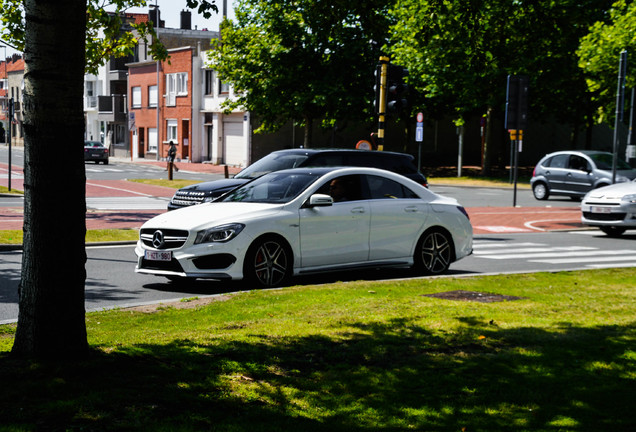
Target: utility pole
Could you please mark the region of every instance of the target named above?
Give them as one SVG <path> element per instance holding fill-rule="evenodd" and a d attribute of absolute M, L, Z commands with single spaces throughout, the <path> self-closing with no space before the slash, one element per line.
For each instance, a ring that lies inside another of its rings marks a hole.
<path fill-rule="evenodd" d="M 623 119 L 625 80 L 627 64 L 627 51 L 623 50 L 620 54 L 616 99 L 615 122 L 613 142 L 612 178 L 612 184 L 616 183 L 618 151 L 618 131 L 619 123 Z"/>

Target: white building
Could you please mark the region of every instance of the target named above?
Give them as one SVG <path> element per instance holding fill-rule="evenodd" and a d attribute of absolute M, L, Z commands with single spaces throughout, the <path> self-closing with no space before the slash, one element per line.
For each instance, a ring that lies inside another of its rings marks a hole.
<path fill-rule="evenodd" d="M 199 124 L 201 141 L 198 155 L 193 155 L 193 161 L 209 161 L 216 164 L 223 164 L 244 167 L 251 163 L 251 130 L 250 113 L 242 110 L 234 110 L 227 114 L 221 105 L 224 101 L 235 97 L 234 89 L 219 80 L 216 71 L 205 67 L 208 51 L 203 51 L 200 55 L 198 61 L 202 71 L 199 85 L 201 97 L 201 106 Z"/>

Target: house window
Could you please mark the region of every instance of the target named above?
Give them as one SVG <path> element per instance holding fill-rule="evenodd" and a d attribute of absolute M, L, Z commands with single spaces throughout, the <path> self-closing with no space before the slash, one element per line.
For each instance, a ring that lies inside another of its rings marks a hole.
<path fill-rule="evenodd" d="M 181 95 L 180 96 L 189 94 L 188 93 L 188 74 L 186 73 L 178 73 L 177 76 L 177 95 Z"/>
<path fill-rule="evenodd" d="M 132 87 L 131 91 L 132 95 L 132 107 L 135 108 L 141 108 L 142 104 L 142 100 L 141 87 L 137 86 L 138 87 Z"/>
<path fill-rule="evenodd" d="M 148 152 L 154 152 L 156 153 L 158 146 L 158 142 L 157 129 L 155 128 L 148 128 Z"/>
<path fill-rule="evenodd" d="M 152 85 L 148 87 L 148 103 L 149 107 L 157 107 L 158 95 L 157 85 Z"/>
<path fill-rule="evenodd" d="M 230 90 L 230 86 L 229 83 L 224 82 L 220 80 L 219 81 L 219 93 L 222 94 L 229 94 Z"/>
<path fill-rule="evenodd" d="M 178 131 L 177 120 L 167 120 L 167 141 L 173 141 L 177 144 L 178 135 Z"/>
<path fill-rule="evenodd" d="M 214 71 L 210 70 L 205 70 L 205 95 L 212 95 L 213 93 L 214 75 Z"/>

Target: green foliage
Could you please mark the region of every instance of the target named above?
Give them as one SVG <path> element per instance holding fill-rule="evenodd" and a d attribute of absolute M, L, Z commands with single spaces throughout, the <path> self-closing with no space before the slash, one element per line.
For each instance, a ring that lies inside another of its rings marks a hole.
<path fill-rule="evenodd" d="M 372 110 L 373 82 L 373 71 L 379 55 L 379 46 L 370 42 L 383 42 L 388 24 L 387 1 L 374 0 L 359 2 L 340 0 L 329 2 L 314 0 L 301 2 L 289 0 L 240 0 L 235 7 L 236 21 L 224 21 L 221 30 L 221 41 L 213 41 L 214 47 L 209 63 L 219 74 L 220 78 L 241 92 L 237 100 L 226 102 L 226 109 L 242 107 L 256 114 L 262 121 L 261 131 L 275 130 L 290 120 L 307 125 L 315 119 L 324 119 L 326 123 L 351 119 L 358 120 L 368 118 Z"/>
<path fill-rule="evenodd" d="M 187 287 L 188 292 L 225 294 L 165 305 L 89 313 L 86 320 L 92 355 L 88 360 L 42 363 L 9 358 L 8 351 L 16 328 L 12 325 L 0 326 L 0 416 L 3 430 L 196 431 L 288 431 L 319 432 L 420 431 L 557 432 L 633 431 L 636 427 L 634 384 L 636 377 L 636 300 L 633 287 L 636 268 L 458 278 L 424 278 L 381 282 L 367 281 L 301 286 L 236 293 L 237 285 L 198 281 Z M 510 296 L 489 303 L 431 296 L 459 291 Z"/>
<path fill-rule="evenodd" d="M 591 26 L 589 34 L 584 37 L 577 52 L 579 59 L 579 65 L 586 74 L 588 86 L 593 95 L 593 99 L 597 109 L 597 118 L 599 122 L 605 122 L 613 125 L 615 109 L 617 80 L 620 55 L 621 51 L 628 50 L 628 63 L 632 68 L 628 68 L 626 88 L 632 88 L 636 83 L 636 76 L 633 71 L 634 62 L 629 60 L 636 54 L 636 2 L 621 0 L 614 3 L 609 11 L 609 20 L 596 22 Z"/>
<path fill-rule="evenodd" d="M 132 54 L 138 38 L 146 39 L 153 38 L 149 50 L 152 56 L 159 59 L 166 59 L 168 55 L 166 50 L 156 37 L 153 26 L 151 22 L 126 24 L 122 18 L 122 14 L 130 7 L 143 7 L 147 6 L 147 0 L 111 0 L 106 4 L 99 0 L 87 0 L 86 56 L 86 68 L 87 72 L 93 73 L 111 57 L 124 57 Z M 2 37 L 24 52 L 24 35 L 25 21 L 23 0 L 0 0 L 0 8 L 3 12 L 0 18 L 3 29 Z M 104 7 L 114 7 L 114 12 L 107 12 Z M 209 2 L 203 0 L 201 7 Z M 198 3 L 197 1 L 187 0 L 193 3 Z M 216 7 L 212 5 L 208 7 Z"/>
<path fill-rule="evenodd" d="M 541 0 L 537 2 L 513 1 L 468 2 L 460 0 L 432 1 L 398 0 L 390 12 L 396 16 L 395 24 L 391 27 L 391 44 L 387 47 L 394 60 L 410 70 L 409 80 L 425 96 L 424 107 L 433 115 L 452 114 L 456 117 L 485 112 L 488 106 L 503 114 L 507 74 L 527 74 L 530 78 L 530 114 L 536 118 L 555 116 L 562 121 L 578 124 L 585 116 L 589 101 L 584 79 L 574 54 L 581 37 L 586 34 L 588 26 L 601 17 L 609 2 L 604 0 Z"/>

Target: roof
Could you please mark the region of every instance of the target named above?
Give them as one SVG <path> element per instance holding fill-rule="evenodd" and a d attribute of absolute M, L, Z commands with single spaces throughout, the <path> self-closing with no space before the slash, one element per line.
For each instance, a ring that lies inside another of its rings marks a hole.
<path fill-rule="evenodd" d="M 13 72 L 24 71 L 24 59 L 20 58 L 16 60 L 7 62 L 5 61 L 0 62 L 0 79 L 6 78 L 5 73 L 5 69 L 7 74 Z M 6 63 L 6 68 L 4 67 Z"/>

